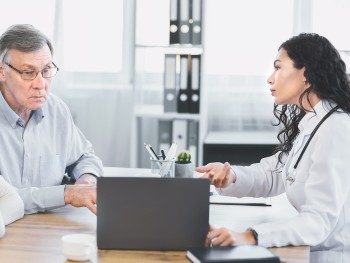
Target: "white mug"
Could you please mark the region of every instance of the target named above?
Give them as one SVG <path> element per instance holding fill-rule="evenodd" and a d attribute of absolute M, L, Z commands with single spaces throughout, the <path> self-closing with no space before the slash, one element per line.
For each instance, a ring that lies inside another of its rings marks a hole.
<path fill-rule="evenodd" d="M 62 248 L 64 256 L 68 258 L 66 259 L 77 261 L 85 261 L 90 259 L 93 254 L 96 250 L 96 239 L 94 235 L 84 234 L 69 234 L 71 235 L 66 235 L 62 237 Z"/>

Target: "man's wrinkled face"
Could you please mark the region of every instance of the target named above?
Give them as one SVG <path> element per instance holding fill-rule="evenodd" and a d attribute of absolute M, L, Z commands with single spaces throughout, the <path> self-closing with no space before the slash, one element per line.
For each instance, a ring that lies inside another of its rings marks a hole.
<path fill-rule="evenodd" d="M 47 45 L 38 50 L 31 52 L 22 52 L 17 50 L 11 49 L 7 52 L 5 59 L 0 68 L 0 80 L 2 84 L 2 92 L 5 99 L 12 109 L 16 111 L 15 109 L 23 109 L 34 110 L 42 107 L 47 98 L 51 82 L 51 78 L 43 78 L 41 71 L 44 69 L 52 67 L 52 55 Z M 22 79 L 21 74 L 12 68 L 30 74 L 34 72 L 39 72 L 34 80 L 26 80 Z M 13 68 L 8 65 L 9 63 Z"/>

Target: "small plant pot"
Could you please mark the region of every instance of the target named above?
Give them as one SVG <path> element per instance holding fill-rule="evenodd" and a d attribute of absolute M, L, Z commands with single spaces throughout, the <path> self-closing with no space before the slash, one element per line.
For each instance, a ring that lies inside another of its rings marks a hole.
<path fill-rule="evenodd" d="M 193 165 L 190 161 L 190 163 L 179 163 L 175 162 L 175 177 L 178 178 L 191 178 L 193 177 L 193 173 L 194 169 Z"/>

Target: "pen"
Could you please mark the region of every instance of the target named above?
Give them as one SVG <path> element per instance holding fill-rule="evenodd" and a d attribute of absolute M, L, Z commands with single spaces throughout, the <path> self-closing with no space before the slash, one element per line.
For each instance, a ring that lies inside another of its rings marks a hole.
<path fill-rule="evenodd" d="M 165 155 L 164 150 L 161 150 L 161 152 L 163 160 L 165 160 L 166 156 Z"/>
<path fill-rule="evenodd" d="M 150 149 L 156 157 L 159 161 L 159 158 L 157 154 L 155 152 L 150 144 L 148 144 L 148 145 Z"/>
<path fill-rule="evenodd" d="M 159 160 L 158 156 L 152 152 L 153 151 L 149 148 L 149 144 L 148 146 L 145 142 L 144 145 L 147 151 L 150 155 L 152 159 L 157 160 L 158 159 Z"/>

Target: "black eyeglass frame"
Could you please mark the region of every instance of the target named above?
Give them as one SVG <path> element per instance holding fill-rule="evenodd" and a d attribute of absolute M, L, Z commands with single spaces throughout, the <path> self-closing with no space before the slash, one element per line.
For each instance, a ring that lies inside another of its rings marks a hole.
<path fill-rule="evenodd" d="M 43 72 L 48 69 L 46 68 L 39 71 L 35 72 L 36 73 L 34 77 L 30 78 L 23 78 L 23 74 L 26 73 L 30 72 L 25 70 L 22 71 L 16 68 L 10 64 L 6 62 L 3 63 L 5 64 L 12 69 L 21 75 L 21 78 L 24 80 L 33 80 L 37 77 L 40 72 L 42 76 L 42 77 L 46 79 L 47 79 L 51 78 L 55 76 L 59 70 L 59 69 L 55 63 L 54 62 L 50 62 L 54 65 L 54 67 L 50 67 L 50 69 L 56 69 L 55 74 L 49 77 L 45 77 L 43 73 Z"/>

